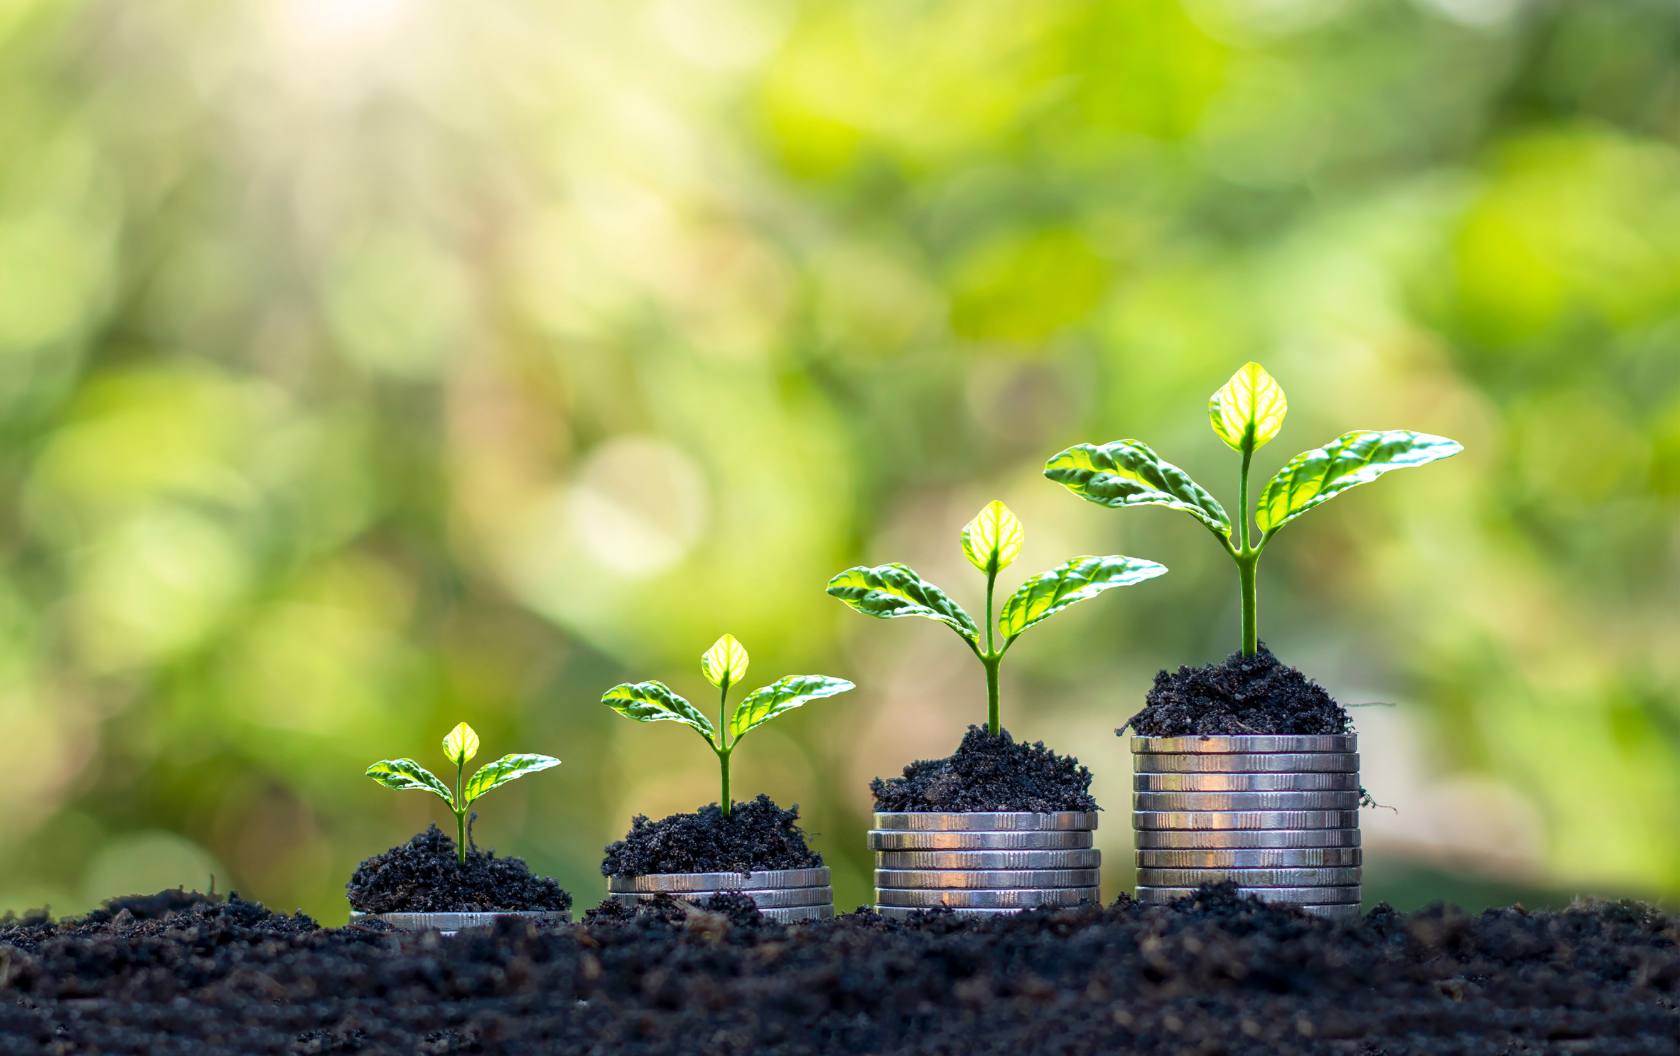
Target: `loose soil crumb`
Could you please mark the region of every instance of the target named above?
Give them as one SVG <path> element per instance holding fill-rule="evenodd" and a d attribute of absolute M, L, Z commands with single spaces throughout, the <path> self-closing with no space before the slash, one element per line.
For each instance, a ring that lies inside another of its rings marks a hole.
<path fill-rule="evenodd" d="M 644 815 L 635 816 L 626 838 L 608 845 L 601 868 L 603 876 L 635 876 L 653 873 L 686 872 L 740 872 L 821 867 L 823 858 L 807 846 L 803 832 L 797 827 L 798 805 L 784 810 L 763 793 L 750 802 L 735 802 L 727 820 L 716 803 L 692 813 L 678 813 L 654 822 Z"/>
<path fill-rule="evenodd" d="M 1115 732 L 1123 736 L 1127 729 L 1144 736 L 1234 735 L 1318 735 L 1347 733 L 1353 728 L 1347 712 L 1321 687 L 1294 668 L 1279 662 L 1263 645 L 1254 657 L 1234 653 L 1218 664 L 1160 672 L 1146 698 L 1148 704 Z"/>
<path fill-rule="evenodd" d="M 1089 790 L 1092 774 L 1073 757 L 1058 755 L 1040 743 L 1016 743 L 1005 728 L 994 737 L 982 726 L 971 725 L 954 755 L 939 760 L 918 760 L 905 767 L 902 777 L 872 780 L 876 811 L 1093 811 L 1099 809 Z"/>
<path fill-rule="evenodd" d="M 479 912 L 499 910 L 539 910 L 564 911 L 570 909 L 573 899 L 554 879 L 533 875 L 525 862 L 517 857 L 499 858 L 493 853 L 470 848 L 464 865 L 458 861 L 455 841 L 434 825 L 405 843 L 365 860 L 357 867 L 346 887 L 350 905 L 359 912 Z"/>
<path fill-rule="evenodd" d="M 783 1056 L 957 1052 L 969 1056 L 1337 1053 L 1370 1056 L 1561 1054 L 1660 1056 L 1680 1050 L 1680 919 L 1636 902 L 1582 903 L 1558 914 L 1499 908 L 1475 916 L 1444 905 L 1407 915 L 1380 906 L 1355 925 L 1341 926 L 1237 897 L 1228 889 L 1209 889 L 1171 906 L 1075 907 L 972 922 L 941 912 L 894 923 L 863 912 L 789 929 L 739 903 L 696 908 L 664 904 L 593 914 L 591 923 L 546 930 L 513 918 L 451 938 L 362 929 L 314 930 L 250 904 L 169 893 L 159 903 L 125 899 L 105 915 L 60 923 L 0 921 L 0 1053 L 201 1054 L 608 1052 L 625 1056 L 709 1052 Z"/>

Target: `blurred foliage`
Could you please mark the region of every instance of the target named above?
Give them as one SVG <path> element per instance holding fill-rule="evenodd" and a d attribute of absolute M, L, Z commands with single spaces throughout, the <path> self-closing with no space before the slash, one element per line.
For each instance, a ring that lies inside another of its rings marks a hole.
<path fill-rule="evenodd" d="M 1236 646 L 1236 595 L 1225 564 L 1168 512 L 1113 516 L 1039 478 L 1042 459 L 1071 443 L 1140 436 L 1230 501 L 1226 452 L 1207 428 L 1206 397 L 1245 359 L 1263 359 L 1297 408 L 1256 473 L 1349 428 L 1415 427 L 1465 441 L 1461 459 L 1357 496 L 1298 528 L 1264 570 L 1269 645 L 1361 709 L 1367 784 L 1397 810 L 1368 816 L 1372 894 L 1397 900 L 1680 889 L 1680 12 L 1669 0 L 1215 0 L 1092 2 L 448 4 L 438 0 L 0 0 L 0 728 L 10 744 L 0 904 L 76 910 L 120 890 L 209 883 L 338 921 L 352 865 L 443 816 L 426 798 L 382 796 L 361 774 L 381 753 L 422 754 L 451 722 L 566 761 L 553 778 L 509 789 L 476 834 L 594 898 L 600 849 L 638 813 L 691 809 L 716 793 L 681 731 L 634 731 L 597 704 L 601 691 L 640 670 L 685 670 L 724 625 L 775 670 L 832 670 L 860 690 L 763 732 L 735 785 L 800 803 L 846 906 L 867 900 L 867 778 L 949 750 L 985 709 L 981 676 L 935 627 L 882 629 L 823 595 L 827 576 L 855 563 L 904 559 L 937 581 L 963 582 L 953 525 L 1000 497 L 1033 526 L 1021 559 L 1036 568 L 1078 551 L 1153 557 L 1174 574 L 1069 615 L 1004 675 L 1012 729 L 1081 756 L 1097 771 L 1110 897 L 1128 883 L 1126 746 L 1111 737 L 1161 666 L 1213 660 Z"/>

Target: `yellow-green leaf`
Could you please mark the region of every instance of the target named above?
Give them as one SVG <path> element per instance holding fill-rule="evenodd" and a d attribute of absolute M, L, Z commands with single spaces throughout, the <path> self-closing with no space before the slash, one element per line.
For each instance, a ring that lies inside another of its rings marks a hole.
<path fill-rule="evenodd" d="M 462 721 L 447 734 L 442 743 L 445 756 L 452 764 L 459 766 L 472 759 L 476 754 L 480 745 L 479 735 L 466 723 Z"/>
<path fill-rule="evenodd" d="M 851 681 L 822 675 L 798 675 L 785 677 L 769 685 L 754 691 L 741 701 L 731 717 L 730 728 L 734 743 L 751 730 L 777 716 L 815 700 L 831 697 L 855 688 Z"/>
<path fill-rule="evenodd" d="M 1262 531 L 1270 535 L 1301 514 L 1354 487 L 1369 482 L 1393 470 L 1424 465 L 1459 453 L 1463 447 L 1452 439 L 1404 430 L 1360 430 L 1347 433 L 1326 445 L 1297 454 L 1267 484 L 1259 496 L 1254 519 Z"/>
<path fill-rule="evenodd" d="M 1249 362 L 1242 367 L 1209 400 L 1209 414 L 1213 429 L 1226 444 L 1237 451 L 1256 450 L 1272 440 L 1281 429 L 1288 408 L 1284 390 L 1258 362 Z"/>
<path fill-rule="evenodd" d="M 1043 475 L 1089 501 L 1113 508 L 1140 505 L 1159 505 L 1187 512 L 1217 534 L 1228 537 L 1232 523 L 1220 503 L 1179 468 L 1159 458 L 1149 446 L 1138 440 L 1124 439 L 1101 445 L 1080 444 L 1059 453 L 1047 461 Z"/>
<path fill-rule="evenodd" d="M 451 790 L 438 778 L 412 759 L 400 758 L 379 761 L 369 766 L 365 774 L 385 787 L 397 790 L 417 790 L 428 791 L 438 796 L 447 803 L 454 804 Z"/>
<path fill-rule="evenodd" d="M 701 668 L 704 676 L 712 685 L 722 688 L 737 684 L 747 671 L 750 660 L 748 652 L 732 634 L 724 634 L 701 656 Z"/>
<path fill-rule="evenodd" d="M 942 591 L 905 565 L 892 563 L 873 567 L 856 567 L 835 575 L 827 586 L 827 592 L 861 613 L 881 618 L 918 616 L 942 622 L 972 644 L 978 644 L 979 630 L 969 615 Z"/>
<path fill-rule="evenodd" d="M 1165 566 L 1152 561 L 1119 555 L 1077 557 L 1029 579 L 1007 599 L 1000 614 L 999 631 L 1007 639 L 1013 639 L 1025 630 L 1076 603 L 1116 587 L 1137 583 L 1164 574 L 1167 570 Z"/>
<path fill-rule="evenodd" d="M 714 737 L 714 728 L 709 718 L 684 699 L 658 681 L 616 685 L 603 696 L 601 702 L 620 714 L 640 722 L 675 721 L 688 726 L 712 744 Z"/>
<path fill-rule="evenodd" d="M 1023 527 L 1016 516 L 1002 501 L 992 500 L 962 529 L 961 538 L 962 549 L 968 560 L 983 573 L 993 575 L 1007 567 L 1018 557 L 1024 542 Z"/>
<path fill-rule="evenodd" d="M 469 804 L 492 790 L 526 775 L 551 768 L 560 764 L 560 760 L 551 756 L 536 754 L 509 754 L 483 766 L 470 777 L 463 787 L 463 800 Z"/>

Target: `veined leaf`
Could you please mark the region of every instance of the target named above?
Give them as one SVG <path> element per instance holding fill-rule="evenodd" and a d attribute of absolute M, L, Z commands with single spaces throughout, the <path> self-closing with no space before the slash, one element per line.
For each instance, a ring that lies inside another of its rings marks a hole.
<path fill-rule="evenodd" d="M 1028 628 L 1074 604 L 1113 588 L 1133 584 L 1165 574 L 1166 567 L 1150 560 L 1114 555 L 1077 557 L 1027 580 L 1005 602 L 999 618 L 999 631 L 1005 638 L 1011 640 Z"/>
<path fill-rule="evenodd" d="M 990 576 L 1009 566 L 1018 557 L 1024 542 L 1024 531 L 1016 515 L 1001 501 L 992 500 L 962 529 L 961 538 L 962 550 L 972 565 Z"/>
<path fill-rule="evenodd" d="M 620 714 L 642 722 L 675 721 L 687 725 L 711 743 L 715 737 L 714 728 L 709 718 L 684 699 L 658 681 L 626 683 L 614 687 L 602 696 L 602 702 Z"/>
<path fill-rule="evenodd" d="M 1138 440 L 1120 440 L 1101 445 L 1079 444 L 1056 455 L 1047 462 L 1043 475 L 1089 501 L 1114 508 L 1139 505 L 1159 505 L 1186 511 L 1219 535 L 1229 537 L 1231 521 L 1220 503 L 1179 468 L 1159 458 L 1150 447 Z"/>
<path fill-rule="evenodd" d="M 1228 446 L 1240 452 L 1256 450 L 1272 440 L 1280 431 L 1288 409 L 1284 390 L 1258 362 L 1249 362 L 1242 367 L 1210 398 L 1209 413 L 1213 429 Z"/>
<path fill-rule="evenodd" d="M 737 684 L 748 669 L 750 660 L 748 652 L 732 634 L 724 634 L 701 656 L 701 667 L 703 674 L 712 685 L 722 688 Z"/>
<path fill-rule="evenodd" d="M 526 775 L 548 769 L 560 765 L 560 760 L 551 756 L 536 754 L 509 754 L 484 765 L 467 780 L 463 787 L 463 798 L 466 803 L 471 803 L 490 791 Z"/>
<path fill-rule="evenodd" d="M 771 684 L 754 691 L 741 701 L 733 713 L 730 724 L 730 731 L 735 741 L 754 728 L 786 712 L 816 700 L 840 694 L 855 688 L 850 681 L 823 675 L 796 675 L 782 678 Z"/>
<path fill-rule="evenodd" d="M 457 724 L 444 739 L 442 743 L 445 756 L 452 764 L 459 766 L 474 758 L 480 745 L 480 738 L 467 723 L 463 722 Z"/>
<path fill-rule="evenodd" d="M 833 577 L 827 587 L 827 592 L 862 613 L 880 618 L 915 616 L 932 619 L 945 624 L 972 644 L 978 644 L 979 631 L 972 618 L 940 589 L 924 580 L 913 570 L 902 564 L 893 563 L 872 567 L 853 567 Z"/>
<path fill-rule="evenodd" d="M 431 792 L 453 806 L 453 795 L 450 789 L 438 778 L 412 759 L 400 758 L 376 762 L 367 768 L 366 774 L 385 787 L 398 790 L 419 790 Z"/>
<path fill-rule="evenodd" d="M 1460 453 L 1462 445 L 1447 438 L 1405 430 L 1360 430 L 1347 433 L 1326 445 L 1297 454 L 1267 484 L 1259 496 L 1255 517 L 1260 530 L 1268 535 L 1305 512 L 1354 487 L 1372 481 L 1393 470 L 1423 465 Z"/>

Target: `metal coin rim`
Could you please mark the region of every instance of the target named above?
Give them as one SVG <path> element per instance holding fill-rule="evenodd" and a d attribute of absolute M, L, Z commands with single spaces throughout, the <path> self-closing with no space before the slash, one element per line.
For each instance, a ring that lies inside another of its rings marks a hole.
<path fill-rule="evenodd" d="M 1362 836 L 1357 828 L 1336 829 L 1182 830 L 1134 830 L 1134 847 L 1140 850 L 1220 850 L 1354 848 L 1362 846 Z"/>
<path fill-rule="evenodd" d="M 1129 739 L 1132 754 L 1265 754 L 1288 753 L 1344 753 L 1357 752 L 1357 734 L 1339 735 L 1222 735 L 1159 737 L 1133 736 Z"/>
<path fill-rule="evenodd" d="M 1239 791 L 1193 792 L 1133 791 L 1133 811 L 1238 811 L 1261 810 L 1354 810 L 1359 808 L 1360 792 L 1348 790 L 1331 791 Z"/>
<path fill-rule="evenodd" d="M 1135 851 L 1135 863 L 1138 869 L 1233 869 L 1256 868 L 1343 868 L 1362 865 L 1362 849 L 1357 847 L 1339 848 L 1258 848 L 1236 849 L 1139 849 Z"/>
<path fill-rule="evenodd" d="M 940 869 L 879 869 L 874 870 L 874 884 L 879 889 L 974 890 L 1015 890 L 1031 888 L 1086 888 L 1100 884 L 1100 868 L 1072 869 L 996 870 Z"/>
<path fill-rule="evenodd" d="M 944 851 L 977 850 L 1082 850 L 1093 848 L 1094 837 L 1090 830 L 1000 831 L 990 830 L 964 831 L 875 830 L 868 831 L 866 843 L 871 850 L 935 850 Z"/>
<path fill-rule="evenodd" d="M 873 827 L 878 830 L 900 831 L 1089 831 L 1098 828 L 1098 815 L 1096 811 L 1082 812 L 1067 811 L 1047 813 L 1017 812 L 876 812 L 873 816 Z"/>
<path fill-rule="evenodd" d="M 1213 772 L 1191 773 L 1135 773 L 1133 777 L 1133 792 L 1170 792 L 1193 793 L 1216 792 L 1291 792 L 1360 791 L 1360 775 L 1356 772 L 1317 772 L 1287 771 L 1272 773 L 1227 773 Z"/>
<path fill-rule="evenodd" d="M 824 886 L 831 883 L 830 869 L 826 866 L 802 869 L 780 870 L 763 870 L 751 873 L 710 872 L 645 874 L 633 877 L 616 876 L 608 878 L 608 890 L 615 892 L 656 892 L 660 893 L 746 891 L 779 888 Z"/>
<path fill-rule="evenodd" d="M 740 894 L 750 898 L 762 909 L 800 907 L 829 904 L 833 904 L 833 889 L 828 886 L 772 889 L 759 889 L 740 891 L 680 892 L 609 892 L 609 897 L 618 901 L 630 903 L 652 901 L 660 897 L 670 897 L 692 902 L 696 902 L 717 894 Z"/>
<path fill-rule="evenodd" d="M 1359 820 L 1358 810 L 1257 810 L 1253 811 L 1136 811 L 1132 813 L 1134 829 L 1142 831 L 1242 831 L 1288 829 L 1298 830 L 1356 828 Z"/>
<path fill-rule="evenodd" d="M 876 888 L 876 904 L 925 908 L 949 906 L 955 908 L 1001 908 L 1010 909 L 1035 908 L 1041 905 L 1072 905 L 1087 901 L 1095 903 L 1101 900 L 1096 886 L 1055 888 L 1018 888 L 1003 890 L 932 889 L 910 888 Z"/>
<path fill-rule="evenodd" d="M 1358 773 L 1360 757 L 1357 753 L 1202 754 L 1151 754 L 1138 754 L 1134 758 L 1134 772 L 1155 773 L 1267 773 L 1303 772 Z"/>
<path fill-rule="evenodd" d="M 949 869 L 972 870 L 1007 869 L 1097 869 L 1101 867 L 1101 851 L 1094 849 L 1074 849 L 1070 850 L 907 850 L 877 851 L 875 855 L 877 869 Z"/>
<path fill-rule="evenodd" d="M 1327 886 L 1359 886 L 1362 880 L 1362 866 L 1304 867 L 1233 869 L 1156 868 L 1140 867 L 1137 871 L 1136 884 L 1142 887 L 1196 887 L 1206 883 L 1234 882 L 1243 890 L 1253 889 Z"/>

